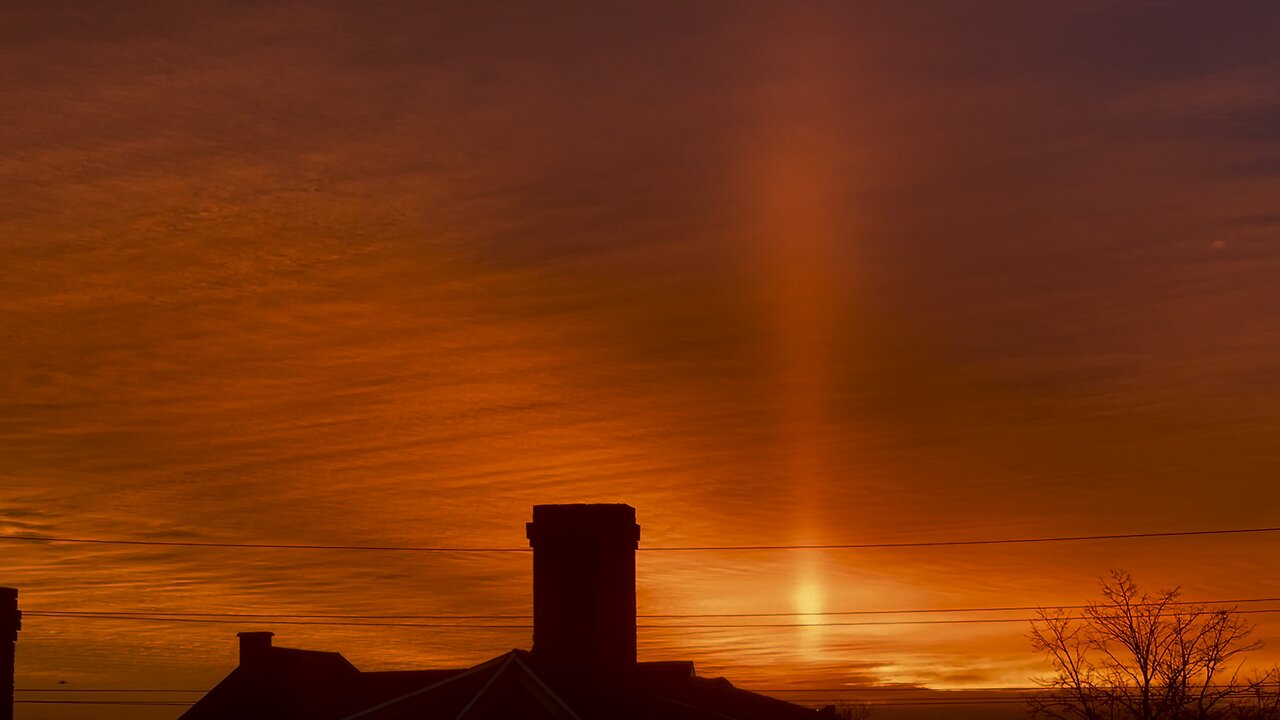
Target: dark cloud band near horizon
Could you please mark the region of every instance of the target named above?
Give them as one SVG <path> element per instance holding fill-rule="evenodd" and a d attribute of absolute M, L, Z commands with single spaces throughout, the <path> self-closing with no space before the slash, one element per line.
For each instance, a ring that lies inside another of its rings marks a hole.
<path fill-rule="evenodd" d="M 1280 468 L 1280 211 L 1280 11 L 1270 2 L 1051 3 L 298 3 L 8 3 L 0 15 L 0 534 L 282 545 L 520 547 L 532 504 L 578 501 L 627 502 L 637 507 L 646 543 L 668 546 L 765 546 L 1132 534 L 1275 526 Z M 1181 586 L 1188 597 L 1273 597 L 1275 538 L 1262 534 L 1031 546 L 906 548 L 879 555 L 798 551 L 776 557 L 640 555 L 642 613 L 820 612 L 833 609 L 1060 604 L 1088 601 L 1110 568 L 1128 568 L 1145 587 Z M 27 544 L 6 547 L 2 584 L 21 586 L 25 603 L 51 610 L 135 607 L 251 613 L 521 613 L 529 607 L 527 557 L 331 557 L 256 550 Z M 797 628 L 795 632 L 641 639 L 646 658 L 694 658 L 703 670 L 761 687 L 780 668 L 809 684 L 902 683 L 952 687 L 1021 686 L 1042 667 L 1017 629 L 975 625 L 931 628 Z M 152 687 L 209 686 L 234 663 L 234 645 L 220 629 L 33 617 L 20 642 L 19 683 L 112 687 L 144 677 Z M 459 666 L 529 642 L 521 630 L 502 637 L 298 627 L 284 644 L 338 650 L 365 668 Z M 1260 662 L 1275 662 L 1279 624 L 1259 614 Z"/>

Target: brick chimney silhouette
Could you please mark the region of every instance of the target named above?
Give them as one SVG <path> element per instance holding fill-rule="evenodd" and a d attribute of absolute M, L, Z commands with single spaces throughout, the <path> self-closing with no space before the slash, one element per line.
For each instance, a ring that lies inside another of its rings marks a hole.
<path fill-rule="evenodd" d="M 0 720 L 14 720 L 14 678 L 16 643 L 21 625 L 21 612 L 18 608 L 18 589 L 0 586 L 0 640 L 4 644 L 0 651 L 0 674 L 3 674 L 3 688 L 0 692 L 4 694 L 0 699 Z"/>
<path fill-rule="evenodd" d="M 527 524 L 527 535 L 534 554 L 534 633 L 532 655 L 555 671 L 571 673 L 583 679 L 605 682 L 626 680 L 636 663 L 636 580 L 635 557 L 640 531 L 633 506 L 622 504 L 534 505 L 532 522 Z"/>
<path fill-rule="evenodd" d="M 239 639 L 239 665 L 249 669 L 255 669 L 261 667 L 268 662 L 272 646 L 273 632 L 265 631 L 258 632 L 240 632 L 236 634 Z"/>

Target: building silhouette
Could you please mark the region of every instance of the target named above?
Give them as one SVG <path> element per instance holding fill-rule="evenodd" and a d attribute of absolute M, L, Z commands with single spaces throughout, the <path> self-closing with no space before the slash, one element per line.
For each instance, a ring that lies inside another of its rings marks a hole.
<path fill-rule="evenodd" d="M 640 532 L 632 506 L 620 504 L 536 505 L 526 531 L 534 554 L 534 638 L 532 651 L 514 650 L 470 668 L 389 672 L 361 672 L 338 653 L 275 647 L 272 632 L 240 633 L 240 665 L 181 716 L 180 720 L 626 720 L 815 720 L 835 717 L 834 708 L 815 710 L 736 688 L 727 679 L 698 677 L 693 662 L 638 662 L 636 655 L 636 552 Z"/>
<path fill-rule="evenodd" d="M 0 699 L 0 720 L 14 720 L 14 678 L 16 643 L 21 626 L 21 612 L 18 608 L 18 590 L 14 588 L 0 587 L 0 645 L 0 674 L 4 685 Z"/>

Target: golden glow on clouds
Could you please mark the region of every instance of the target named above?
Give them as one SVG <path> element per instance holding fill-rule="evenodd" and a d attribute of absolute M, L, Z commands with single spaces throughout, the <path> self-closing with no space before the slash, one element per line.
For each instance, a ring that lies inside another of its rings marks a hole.
<path fill-rule="evenodd" d="M 637 506 L 646 544 L 774 544 L 986 537 L 1264 525 L 1275 519 L 1279 396 L 1274 190 L 1271 37 L 1217 16 L 1160 19 L 1196 30 L 1173 50 L 1159 45 L 1141 12 L 1014 3 L 995 14 L 824 6 L 799 17 L 773 3 L 736 11 L 670 6 L 559 15 L 513 6 L 362 8 L 340 5 L 190 7 L 17 9 L 0 26 L 8 111 L 0 146 L 0 532 L 295 543 L 519 545 L 533 503 L 620 500 Z M 1150 586 L 1182 584 L 1189 597 L 1280 595 L 1261 562 L 1279 549 L 1265 537 L 1058 547 L 640 556 L 641 612 L 767 612 L 1051 603 L 1086 599 L 1108 568 L 1125 567 Z M 1 583 L 22 586 L 26 607 L 337 613 L 528 611 L 527 556 L 451 558 L 64 546 L 6 546 Z M 795 683 L 919 682 L 942 688 L 1022 683 L 1038 666 L 1016 626 L 975 625 L 644 631 L 644 658 L 695 658 L 701 670 L 763 688 L 782 671 Z M 21 641 L 20 683 L 210 685 L 234 662 L 234 631 L 259 627 L 30 620 Z M 369 668 L 471 663 L 528 641 L 528 634 L 277 626 L 282 644 L 337 649 Z M 1097 21 L 1134 42 L 1097 45 Z M 1277 624 L 1260 615 L 1260 633 L 1275 653 Z"/>

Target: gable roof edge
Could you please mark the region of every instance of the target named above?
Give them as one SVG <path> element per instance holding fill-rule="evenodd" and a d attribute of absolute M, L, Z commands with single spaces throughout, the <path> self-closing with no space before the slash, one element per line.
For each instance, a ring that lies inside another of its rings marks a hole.
<path fill-rule="evenodd" d="M 342 720 L 354 720 L 395 704 L 445 685 L 473 674 L 500 662 L 509 662 L 514 655 L 514 650 L 455 675 L 405 694 L 391 699 L 344 717 Z"/>
<path fill-rule="evenodd" d="M 551 698 L 574 720 L 580 720 L 579 716 L 574 712 L 572 708 L 549 687 L 536 672 L 535 672 L 517 656 L 513 656 L 514 662 L 523 669 L 526 674 Z"/>
<path fill-rule="evenodd" d="M 468 713 L 476 703 L 494 683 L 501 675 L 502 671 L 514 661 L 516 657 L 515 652 L 507 654 L 505 661 L 496 669 L 494 673 L 476 693 L 472 697 L 455 718 L 455 720 L 463 720 Z"/>

